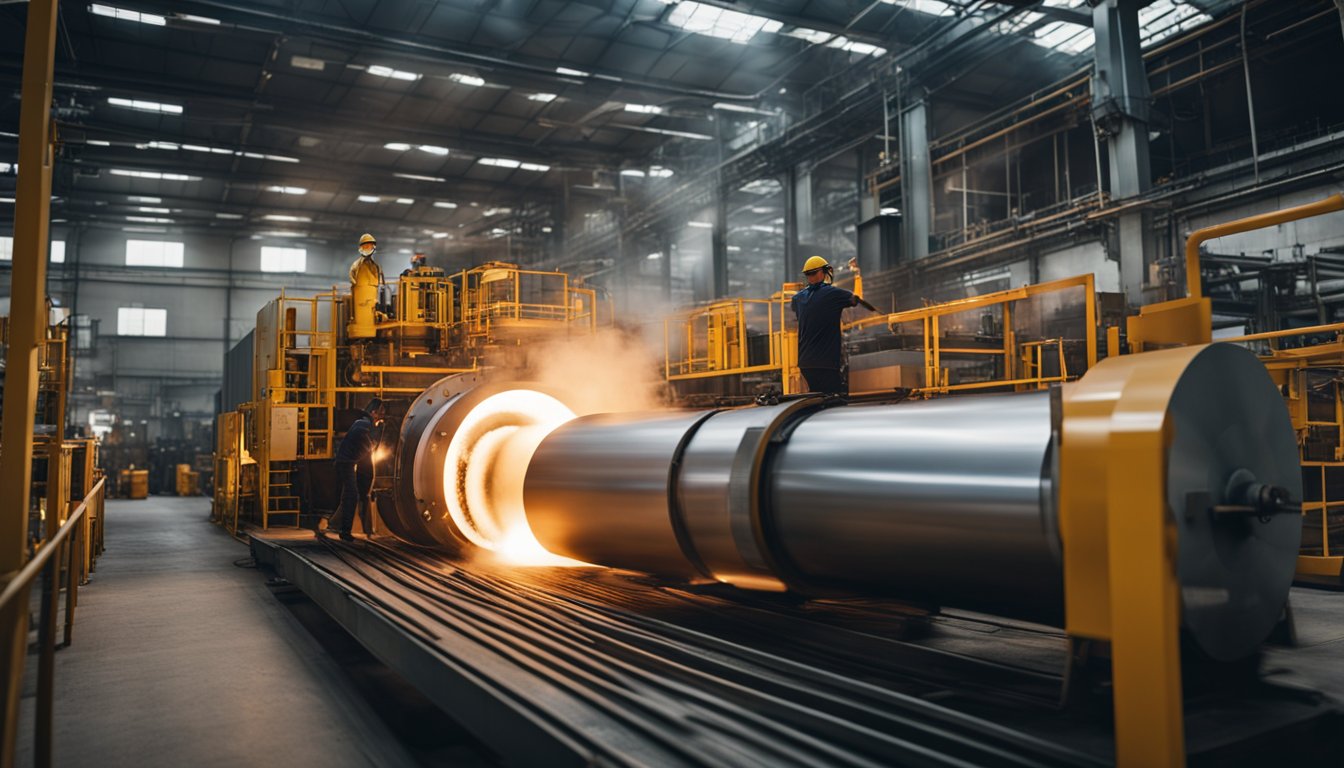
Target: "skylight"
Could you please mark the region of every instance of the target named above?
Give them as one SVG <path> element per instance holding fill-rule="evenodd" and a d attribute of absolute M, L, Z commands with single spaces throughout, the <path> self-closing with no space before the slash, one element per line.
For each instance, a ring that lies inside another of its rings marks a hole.
<path fill-rule="evenodd" d="M 936 16 L 950 16 L 955 15 L 957 9 L 948 3 L 941 0 L 880 0 L 884 3 Z"/>
<path fill-rule="evenodd" d="M 1095 36 L 1091 27 L 1063 21 L 1056 21 L 1040 27 L 1033 33 L 1032 42 L 1039 46 L 1071 54 L 1079 54 L 1087 51 L 1095 45 Z"/>
<path fill-rule="evenodd" d="M 1171 0 L 1156 0 L 1152 4 L 1140 9 L 1138 14 L 1141 43 L 1146 46 L 1211 20 L 1211 16 L 1200 11 L 1190 4 Z"/>
<path fill-rule="evenodd" d="M 183 106 L 143 100 L 137 100 L 111 97 L 107 100 L 110 105 L 142 111 L 166 114 L 183 114 Z"/>
<path fill-rule="evenodd" d="M 418 149 L 423 152 L 438 156 L 445 156 L 449 154 L 449 149 L 444 147 L 429 145 L 419 145 Z"/>
<path fill-rule="evenodd" d="M 95 15 L 103 16 L 120 20 L 124 20 L 157 26 L 163 26 L 167 23 L 165 17 L 101 4 L 90 4 L 89 11 Z"/>
<path fill-rule="evenodd" d="M 692 32 L 740 43 L 749 42 L 758 32 L 777 33 L 784 25 L 780 22 L 756 15 L 706 5 L 688 0 L 677 4 L 668 14 L 667 23 Z"/>

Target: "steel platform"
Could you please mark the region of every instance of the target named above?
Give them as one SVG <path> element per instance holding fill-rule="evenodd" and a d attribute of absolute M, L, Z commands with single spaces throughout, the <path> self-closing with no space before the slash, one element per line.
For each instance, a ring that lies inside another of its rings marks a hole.
<path fill-rule="evenodd" d="M 928 612 L 887 600 L 791 602 L 714 585 L 669 584 L 639 574 L 598 568 L 528 568 L 458 561 L 390 539 L 344 543 L 303 530 L 252 535 L 251 549 L 259 565 L 296 585 L 374 654 L 497 752 L 506 763 L 520 765 L 799 766 L 1103 766 L 1114 762 L 1106 681 L 1072 681 L 1069 705 L 1061 706 L 1068 646 L 1059 630 L 973 614 Z M 1310 647 L 1276 648 L 1232 675 L 1220 668 L 1212 681 L 1187 682 L 1187 740 L 1191 765 L 1243 765 L 1343 759 L 1344 620 L 1336 619 L 1341 595 L 1304 596 L 1298 624 L 1309 623 Z"/>

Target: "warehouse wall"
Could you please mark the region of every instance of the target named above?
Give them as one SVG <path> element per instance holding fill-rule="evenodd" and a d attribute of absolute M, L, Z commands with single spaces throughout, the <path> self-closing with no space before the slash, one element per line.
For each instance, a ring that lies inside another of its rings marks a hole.
<path fill-rule="evenodd" d="M 224 352 L 253 328 L 257 311 L 283 290 L 292 295 L 309 295 L 344 283 L 354 248 L 278 239 L 240 239 L 204 234 L 141 234 L 99 229 L 53 228 L 52 238 L 66 240 L 66 263 L 49 265 L 48 291 L 59 304 L 98 323 L 91 348 L 76 352 L 76 384 L 71 423 L 87 422 L 91 410 L 109 410 L 123 419 L 145 422 L 150 439 L 177 429 L 166 425 L 167 420 L 185 419 L 203 422 L 211 420 L 216 392 L 221 388 Z M 184 242 L 184 266 L 180 268 L 126 266 L 127 239 L 168 240 Z M 163 337 L 118 336 L 118 308 L 131 306 L 162 308 L 167 311 L 167 334 Z M 302 274 L 261 272 L 260 250 L 263 245 L 306 248 L 307 270 Z M 10 269 L 6 261 L 0 267 L 0 303 L 8 304 Z M 383 260 L 388 273 L 400 270 L 400 256 L 393 264 Z"/>

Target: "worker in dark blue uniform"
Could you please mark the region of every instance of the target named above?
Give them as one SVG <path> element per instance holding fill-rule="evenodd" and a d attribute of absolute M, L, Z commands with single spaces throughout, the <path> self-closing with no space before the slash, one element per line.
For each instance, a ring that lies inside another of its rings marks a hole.
<path fill-rule="evenodd" d="M 374 397 L 362 414 L 351 426 L 338 446 L 334 461 L 338 481 L 341 490 L 338 511 L 329 524 L 337 529 L 342 540 L 353 541 L 352 529 L 355 515 L 358 510 L 365 532 L 372 531 L 369 496 L 374 472 L 374 451 L 377 446 L 372 434 L 373 428 L 382 423 L 385 416 L 385 404 L 379 399 Z"/>
<path fill-rule="evenodd" d="M 878 310 L 853 292 L 830 285 L 833 278 L 832 268 L 823 257 L 814 255 L 807 260 L 802 271 L 809 285 L 792 297 L 791 304 L 798 322 L 798 345 L 797 364 L 806 382 L 808 391 L 826 394 L 844 394 L 846 389 L 841 370 L 843 361 L 841 330 L 841 318 L 844 310 L 859 304 L 873 311 Z"/>

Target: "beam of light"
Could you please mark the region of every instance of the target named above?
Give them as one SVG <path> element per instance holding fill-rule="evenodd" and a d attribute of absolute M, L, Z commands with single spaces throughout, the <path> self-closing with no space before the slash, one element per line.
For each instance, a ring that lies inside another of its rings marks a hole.
<path fill-rule="evenodd" d="M 457 529 L 474 545 L 492 552 L 503 562 L 521 565 L 586 565 L 580 562 L 548 553 L 538 542 L 527 521 L 523 503 L 523 481 L 533 453 L 547 435 L 576 416 L 573 411 L 557 399 L 535 390 L 504 390 L 485 399 L 469 412 L 453 435 L 444 456 L 444 498 L 450 516 Z"/>

